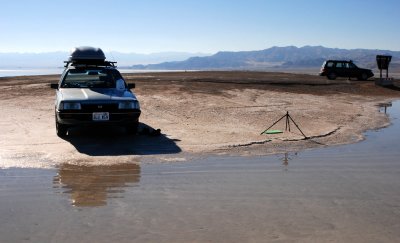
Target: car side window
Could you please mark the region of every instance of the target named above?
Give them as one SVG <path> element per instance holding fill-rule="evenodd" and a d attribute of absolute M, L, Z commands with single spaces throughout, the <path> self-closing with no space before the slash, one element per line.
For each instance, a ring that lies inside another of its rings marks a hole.
<path fill-rule="evenodd" d="M 329 62 L 325 65 L 329 68 L 332 68 L 334 63 L 333 62 Z"/>
<path fill-rule="evenodd" d="M 337 62 L 336 64 L 336 68 L 343 68 L 343 66 L 344 66 L 342 62 Z"/>

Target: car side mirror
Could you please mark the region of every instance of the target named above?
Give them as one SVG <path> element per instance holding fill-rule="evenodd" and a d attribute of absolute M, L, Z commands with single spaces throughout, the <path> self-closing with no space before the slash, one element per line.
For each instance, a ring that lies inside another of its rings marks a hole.
<path fill-rule="evenodd" d="M 50 88 L 54 89 L 58 89 L 58 83 L 51 83 L 50 86 Z"/>
<path fill-rule="evenodd" d="M 128 84 L 128 89 L 134 89 L 135 87 L 135 83 L 128 83 L 127 86 Z"/>

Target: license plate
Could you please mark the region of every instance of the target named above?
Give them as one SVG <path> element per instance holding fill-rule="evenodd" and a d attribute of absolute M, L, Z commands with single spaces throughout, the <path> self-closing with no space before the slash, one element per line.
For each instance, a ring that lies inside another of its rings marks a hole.
<path fill-rule="evenodd" d="M 95 112 L 92 117 L 93 119 L 93 121 L 108 121 L 109 119 L 109 113 L 107 112 Z"/>

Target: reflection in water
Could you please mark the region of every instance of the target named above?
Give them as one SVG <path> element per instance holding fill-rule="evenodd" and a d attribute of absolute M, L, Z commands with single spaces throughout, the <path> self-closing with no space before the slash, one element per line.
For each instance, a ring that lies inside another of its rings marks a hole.
<path fill-rule="evenodd" d="M 124 192 L 123 188 L 125 187 L 132 186 L 140 181 L 140 166 L 136 164 L 130 163 L 128 164 L 102 165 L 92 166 L 86 166 L 70 164 L 64 164 L 59 167 L 59 172 L 54 178 L 53 182 L 56 186 L 64 189 L 63 193 L 71 194 L 72 204 L 79 207 L 88 207 L 103 206 L 107 204 L 107 199 L 119 196 L 116 194 Z"/>
<path fill-rule="evenodd" d="M 286 171 L 288 169 L 289 161 L 293 159 L 293 157 L 297 156 L 297 152 L 293 153 L 289 153 L 287 152 L 285 153 L 283 158 L 281 158 L 282 164 L 284 167 Z"/>

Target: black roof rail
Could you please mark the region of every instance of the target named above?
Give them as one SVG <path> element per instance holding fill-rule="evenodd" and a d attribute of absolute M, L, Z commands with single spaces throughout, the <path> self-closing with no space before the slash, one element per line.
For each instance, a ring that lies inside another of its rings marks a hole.
<path fill-rule="evenodd" d="M 94 60 L 75 60 L 73 61 L 64 61 L 65 65 L 64 66 L 66 69 L 68 66 L 81 67 L 117 67 L 115 64 L 118 62 L 106 61 L 100 60 L 102 61 Z"/>

